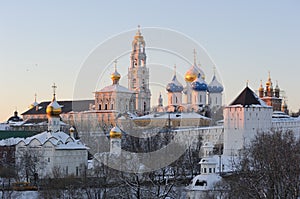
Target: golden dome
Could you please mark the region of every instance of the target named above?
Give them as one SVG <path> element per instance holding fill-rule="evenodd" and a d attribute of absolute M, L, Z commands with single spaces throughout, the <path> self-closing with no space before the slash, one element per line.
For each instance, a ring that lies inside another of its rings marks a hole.
<path fill-rule="evenodd" d="M 121 75 L 115 70 L 111 75 L 111 79 L 114 81 L 118 81 L 121 77 Z"/>
<path fill-rule="evenodd" d="M 198 76 L 198 72 L 193 65 L 186 73 L 185 76 L 185 81 L 189 82 L 193 82 Z"/>
<path fill-rule="evenodd" d="M 259 88 L 259 91 L 264 91 L 264 89 L 262 85 L 262 80 Z"/>
<path fill-rule="evenodd" d="M 119 138 L 119 140 L 122 136 L 122 133 L 120 129 L 116 126 L 112 128 L 110 132 L 110 138 Z"/>
<path fill-rule="evenodd" d="M 60 105 L 58 103 L 55 98 L 55 96 L 54 94 L 52 102 L 47 106 L 46 111 L 47 115 L 52 116 L 59 116 L 59 115 L 62 111 L 62 109 Z"/>

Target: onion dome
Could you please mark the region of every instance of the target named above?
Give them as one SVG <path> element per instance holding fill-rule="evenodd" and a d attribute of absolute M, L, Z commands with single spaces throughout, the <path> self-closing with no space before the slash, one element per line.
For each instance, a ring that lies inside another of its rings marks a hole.
<path fill-rule="evenodd" d="M 116 126 L 112 128 L 110 132 L 110 138 L 119 138 L 119 140 L 122 136 L 122 133 L 120 129 Z"/>
<path fill-rule="evenodd" d="M 52 86 L 54 90 L 53 94 L 53 98 L 50 104 L 47 106 L 46 111 L 47 115 L 52 116 L 59 116 L 59 115 L 62 111 L 62 106 L 58 104 L 57 100 L 56 102 L 55 91 L 56 87 L 55 84 Z"/>
<path fill-rule="evenodd" d="M 169 92 L 173 93 L 176 92 L 181 92 L 183 91 L 183 87 L 181 83 L 177 80 L 176 75 L 175 73 L 171 82 L 167 84 L 166 90 Z"/>
<path fill-rule="evenodd" d="M 219 93 L 223 92 L 224 89 L 221 83 L 217 80 L 216 75 L 214 75 L 212 80 L 208 86 L 208 91 L 211 93 Z"/>
<path fill-rule="evenodd" d="M 198 67 L 196 63 L 196 51 L 194 48 L 194 66 L 193 64 L 187 72 L 186 71 L 185 77 L 185 81 L 189 82 L 193 82 L 199 75 L 200 73 L 200 77 L 204 79 L 205 79 L 205 75 L 203 70 Z M 200 64 L 199 65 L 200 67 Z"/>
<path fill-rule="evenodd" d="M 140 25 L 138 25 L 138 31 L 137 31 L 135 36 L 134 37 L 133 45 L 138 43 L 145 44 L 145 42 L 140 30 Z"/>
<path fill-rule="evenodd" d="M 275 92 L 280 92 L 280 89 L 278 85 L 278 81 L 275 88 Z"/>
<path fill-rule="evenodd" d="M 268 81 L 266 83 L 266 87 L 272 88 L 272 83 L 270 73 L 269 71 Z"/>
<path fill-rule="evenodd" d="M 117 61 L 115 61 L 115 69 L 113 73 L 111 74 L 111 78 L 113 82 L 113 84 L 117 84 L 121 77 L 121 76 L 117 71 Z"/>
<path fill-rule="evenodd" d="M 264 90 L 262 83 L 262 80 L 259 88 L 259 92 L 263 92 Z"/>
<path fill-rule="evenodd" d="M 191 84 L 193 90 L 198 91 L 207 91 L 208 87 L 205 81 L 201 78 L 200 74 L 199 74 L 197 79 L 194 80 Z"/>
<path fill-rule="evenodd" d="M 35 101 L 28 107 L 31 109 L 37 106 L 38 104 L 36 100 L 36 96 L 37 96 L 35 93 Z"/>
<path fill-rule="evenodd" d="M 197 66 L 192 65 L 194 66 L 189 67 L 191 68 L 186 72 L 185 77 L 185 81 L 189 82 L 193 82 L 198 76 L 199 72 L 196 67 Z"/>

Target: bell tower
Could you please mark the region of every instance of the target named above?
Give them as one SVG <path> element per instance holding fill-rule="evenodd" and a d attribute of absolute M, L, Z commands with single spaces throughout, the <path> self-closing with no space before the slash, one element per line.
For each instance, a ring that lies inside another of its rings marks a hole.
<path fill-rule="evenodd" d="M 130 55 L 130 66 L 128 70 L 128 89 L 135 92 L 136 100 L 136 104 L 135 108 L 138 114 L 143 115 L 148 114 L 150 110 L 150 105 L 151 93 L 149 87 L 149 70 L 146 66 L 146 59 L 145 46 L 145 42 L 140 30 L 140 26 L 138 26 L 138 29 L 136 34 L 132 43 L 132 51 Z"/>

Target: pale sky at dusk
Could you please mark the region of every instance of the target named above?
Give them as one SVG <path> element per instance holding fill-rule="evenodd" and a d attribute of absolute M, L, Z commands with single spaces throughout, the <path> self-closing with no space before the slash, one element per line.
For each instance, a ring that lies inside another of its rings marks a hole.
<path fill-rule="evenodd" d="M 72 99 L 75 81 L 83 62 L 98 45 L 114 35 L 125 31 L 134 30 L 139 23 L 142 27 L 158 27 L 172 29 L 180 32 L 192 38 L 204 47 L 216 64 L 225 88 L 225 105 L 233 100 L 245 86 L 247 79 L 252 89 L 257 90 L 262 79 L 265 84 L 269 70 L 275 87 L 277 79 L 280 88 L 284 90 L 290 110 L 297 111 L 300 107 L 299 79 L 300 75 L 300 2 L 296 0 L 291 1 L 169 1 L 55 1 L 0 1 L 0 86 L 2 94 L 0 100 L 0 121 L 5 121 L 17 109 L 20 113 L 24 112 L 34 99 L 34 94 L 37 93 L 38 102 L 42 101 L 51 100 L 52 94 L 51 85 L 55 82 L 58 87 L 57 92 L 58 100 Z M 121 60 L 118 66 L 120 73 L 126 73 L 129 63 L 129 56 Z M 175 61 L 161 54 L 162 62 L 173 66 Z M 157 94 L 163 90 L 153 88 L 152 92 L 153 102 L 157 102 Z M 93 92 L 96 88 L 88 88 L 91 92 L 85 99 L 93 99 Z M 111 83 L 107 80 L 97 86 L 99 89 Z M 151 70 L 150 66 L 150 80 L 152 75 L 157 77 L 161 74 Z M 207 82 L 211 81 L 212 68 L 208 70 Z M 190 66 L 179 66 L 177 70 L 183 72 Z M 172 74 L 160 77 L 170 81 Z M 128 49 L 131 46 L 133 35 L 128 41 Z M 151 60 L 150 52 L 147 60 Z M 127 74 L 121 74 L 125 79 Z M 147 45 L 147 38 L 145 34 L 145 40 Z M 192 58 L 192 48 L 190 53 Z M 110 53 L 114 52 L 112 48 Z"/>

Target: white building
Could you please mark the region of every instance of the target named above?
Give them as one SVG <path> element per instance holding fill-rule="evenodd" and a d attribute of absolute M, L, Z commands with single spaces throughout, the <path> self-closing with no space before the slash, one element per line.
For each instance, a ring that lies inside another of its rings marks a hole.
<path fill-rule="evenodd" d="M 61 177 L 70 175 L 79 176 L 84 172 L 87 167 L 88 154 L 87 149 L 88 149 L 80 140 L 76 140 L 71 128 L 70 136 L 64 132 L 60 131 L 60 127 L 62 123 L 59 116 L 61 112 L 61 106 L 56 102 L 55 91 L 56 86 L 54 85 L 54 91 L 53 98 L 50 104 L 48 105 L 46 110 L 48 119 L 48 131 L 23 139 L 17 139 L 18 141 L 15 148 L 16 164 L 20 165 L 20 169 L 24 169 L 24 161 L 33 161 L 34 163 L 30 166 L 35 168 L 34 169 L 39 178 L 49 177 L 53 177 L 53 174 L 59 172 Z"/>
<path fill-rule="evenodd" d="M 213 156 L 213 149 L 214 145 L 212 143 L 206 142 L 202 147 L 203 152 L 203 156 L 199 164 L 201 165 L 201 174 L 194 177 L 192 180 L 191 184 L 187 187 L 186 188 L 188 193 L 187 194 L 187 198 L 193 199 L 206 198 L 214 193 L 216 183 L 221 181 L 221 177 L 216 173 L 217 171 L 217 162 Z"/>
<path fill-rule="evenodd" d="M 272 126 L 272 116 L 273 110 L 271 106 L 268 106 L 247 86 L 233 102 L 229 106 L 225 107 L 224 112 L 224 155 L 237 155 L 239 151 L 250 144 L 250 141 L 254 139 L 255 135 L 259 132 L 269 131 Z"/>

